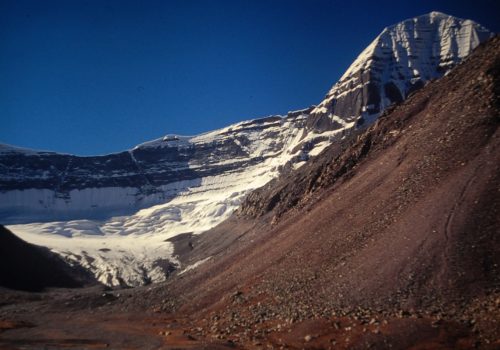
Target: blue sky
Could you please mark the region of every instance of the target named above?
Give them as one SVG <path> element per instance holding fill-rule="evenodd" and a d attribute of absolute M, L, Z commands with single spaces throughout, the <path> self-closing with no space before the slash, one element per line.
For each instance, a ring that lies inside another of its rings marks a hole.
<path fill-rule="evenodd" d="M 408 18 L 436 10 L 460 17 L 473 19 L 496 32 L 500 31 L 500 1 L 413 1 L 363 1 L 287 0 L 227 0 L 130 1 L 80 0 L 45 1 L 0 0 L 0 142 L 26 147 L 85 155 L 102 154 L 124 150 L 146 141 L 171 133 L 191 135 L 219 128 L 238 121 L 300 109 L 318 103 L 361 51 L 387 26 Z"/>

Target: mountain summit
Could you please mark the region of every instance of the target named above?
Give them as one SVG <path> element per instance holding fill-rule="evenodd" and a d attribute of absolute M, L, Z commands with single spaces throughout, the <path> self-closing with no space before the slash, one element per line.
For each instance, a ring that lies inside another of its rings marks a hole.
<path fill-rule="evenodd" d="M 402 102 L 412 92 L 421 87 L 428 81 L 442 76 L 471 53 L 479 44 L 492 36 L 491 32 L 473 21 L 455 17 L 438 12 L 431 13 L 405 20 L 397 24 L 385 28 L 367 48 L 362 52 L 328 93 L 326 97 L 311 113 L 314 117 L 314 125 L 320 129 L 332 128 L 336 120 L 357 121 L 359 125 L 372 122 L 385 109 L 392 104 Z"/>

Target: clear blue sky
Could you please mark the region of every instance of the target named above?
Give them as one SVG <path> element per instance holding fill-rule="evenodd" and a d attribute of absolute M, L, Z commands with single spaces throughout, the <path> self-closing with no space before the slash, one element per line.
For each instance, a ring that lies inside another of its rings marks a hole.
<path fill-rule="evenodd" d="M 387 26 L 408 18 L 436 10 L 460 17 L 473 19 L 496 32 L 500 31 L 500 1 L 351 1 L 207 0 L 150 1 L 60 0 L 27 1 L 19 0 L 0 0 L 0 142 L 26 147 L 84 155 L 101 154 L 128 149 L 139 143 L 171 133 L 191 135 L 219 128 L 238 121 L 300 109 L 318 103 L 361 51 Z"/>

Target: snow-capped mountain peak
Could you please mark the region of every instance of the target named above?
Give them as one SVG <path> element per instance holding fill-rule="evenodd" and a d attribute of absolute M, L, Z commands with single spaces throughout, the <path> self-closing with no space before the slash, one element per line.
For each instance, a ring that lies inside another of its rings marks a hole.
<path fill-rule="evenodd" d="M 413 91 L 421 87 L 428 81 L 442 76 L 467 56 L 482 42 L 491 37 L 492 33 L 480 25 L 470 20 L 462 19 L 434 11 L 428 14 L 408 19 L 385 28 L 375 39 L 356 59 L 329 92 L 324 100 L 311 113 L 316 116 L 316 120 L 338 118 L 350 121 L 361 118 L 358 123 L 371 122 L 389 105 L 403 101 Z"/>

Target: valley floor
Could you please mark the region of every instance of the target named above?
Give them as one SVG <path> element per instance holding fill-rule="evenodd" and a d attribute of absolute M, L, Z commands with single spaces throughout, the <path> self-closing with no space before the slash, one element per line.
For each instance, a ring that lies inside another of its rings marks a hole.
<path fill-rule="evenodd" d="M 161 349 L 365 349 L 369 348 L 418 349 L 467 349 L 472 348 L 497 349 L 500 343 L 491 333 L 498 332 L 500 296 L 491 295 L 486 299 L 478 300 L 469 307 L 470 314 L 465 313 L 460 317 L 452 317 L 431 311 L 422 313 L 411 311 L 390 312 L 385 310 L 360 310 L 327 318 L 322 317 L 293 322 L 270 318 L 257 320 L 246 330 L 222 332 L 215 328 L 206 329 L 206 319 L 191 319 L 187 316 L 161 311 L 162 300 L 144 299 L 145 294 L 158 297 L 162 294 L 152 290 L 163 288 L 159 286 L 109 291 L 102 287 L 95 287 L 83 289 L 55 289 L 42 293 L 30 293 L 2 290 L 0 294 L 0 349 Z M 234 296 L 234 302 L 239 303 L 240 294 Z M 220 319 L 221 324 L 231 321 Z M 257 305 L 248 305 L 249 310 Z"/>

